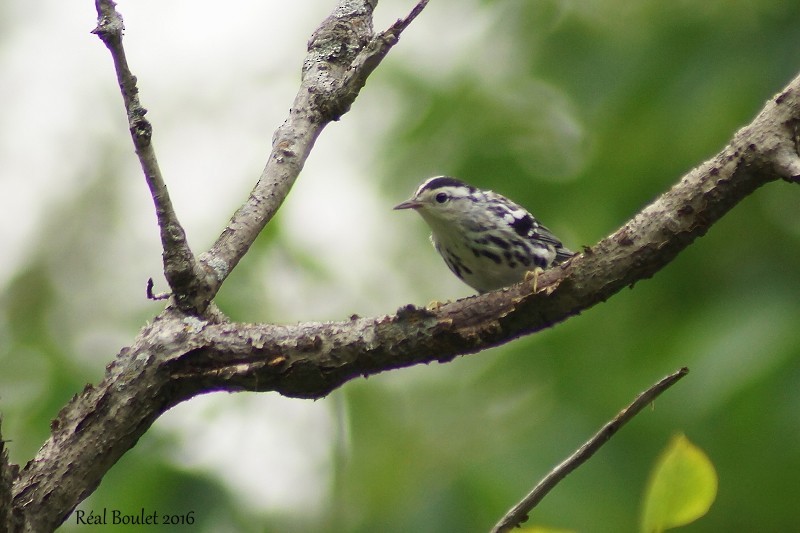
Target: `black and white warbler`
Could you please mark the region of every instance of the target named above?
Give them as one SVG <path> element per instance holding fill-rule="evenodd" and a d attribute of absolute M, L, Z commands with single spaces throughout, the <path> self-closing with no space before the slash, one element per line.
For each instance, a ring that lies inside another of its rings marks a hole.
<path fill-rule="evenodd" d="M 421 215 L 432 231 L 431 239 L 435 248 L 453 273 L 480 294 L 525 280 L 527 272 L 537 272 L 567 260 L 575 254 L 564 246 L 548 229 L 540 224 L 527 210 L 503 196 L 492 191 L 478 189 L 452 177 L 440 176 L 431 178 L 422 183 L 410 199 L 394 207 L 394 209 L 413 209 Z"/>

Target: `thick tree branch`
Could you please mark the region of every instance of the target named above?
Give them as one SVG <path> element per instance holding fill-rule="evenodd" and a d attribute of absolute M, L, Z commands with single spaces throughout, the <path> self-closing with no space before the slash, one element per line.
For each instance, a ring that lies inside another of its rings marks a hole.
<path fill-rule="evenodd" d="M 372 25 L 372 13 L 376 0 L 342 0 L 334 11 L 313 34 L 308 45 L 309 54 L 304 62 L 301 85 L 287 119 L 274 135 L 271 154 L 258 182 L 245 203 L 234 215 L 212 248 L 200 258 L 213 274 L 211 297 L 246 253 L 261 231 L 272 218 L 284 200 L 301 170 L 319 134 L 328 123 L 338 119 L 347 112 L 369 76 L 399 39 L 400 35 L 427 4 L 429 0 L 420 0 L 411 13 L 384 32 L 374 35 Z"/>
<path fill-rule="evenodd" d="M 800 75 L 781 94 L 771 100 L 750 125 L 741 129 L 718 155 L 693 170 L 614 233 L 565 264 L 541 274 L 536 294 L 526 284 L 425 309 L 407 306 L 394 315 L 321 324 L 312 323 L 289 326 L 229 324 L 204 324 L 194 340 L 200 344 L 169 365 L 175 379 L 188 391 L 219 390 L 275 390 L 289 396 L 320 398 L 352 378 L 421 363 L 450 361 L 454 356 L 477 352 L 554 325 L 606 299 L 622 289 L 653 275 L 749 194 L 766 183 L 781 179 L 795 182 L 800 174 L 793 172 L 799 159 L 794 142 L 794 125 L 800 121 Z"/>
<path fill-rule="evenodd" d="M 650 404 L 662 393 L 676 383 L 688 373 L 688 369 L 684 367 L 676 372 L 665 377 L 645 391 L 639 394 L 636 399 L 601 428 L 598 432 L 571 455 L 547 474 L 537 485 L 494 526 L 490 533 L 502 533 L 510 531 L 527 520 L 530 512 L 558 483 L 592 456 L 620 429 L 643 409 Z"/>
<path fill-rule="evenodd" d="M 273 390 L 295 397 L 321 397 L 352 378 L 425 362 L 448 361 L 459 355 L 477 352 L 563 321 L 658 271 L 752 191 L 777 179 L 796 181 L 800 175 L 796 142 L 796 125 L 800 123 L 800 76 L 779 95 L 714 158 L 693 170 L 616 232 L 564 265 L 540 275 L 538 294 L 525 284 L 427 309 L 408 306 L 389 316 L 287 326 L 220 323 L 209 315 L 193 316 L 173 307 L 167 309 L 109 364 L 104 381 L 86 388 L 61 410 L 51 426 L 51 435 L 34 458 L 21 471 L 12 491 L 15 529 L 31 531 L 50 531 L 67 518 L 76 505 L 96 488 L 106 471 L 122 456 L 166 409 L 199 393 L 220 390 Z M 334 98 L 344 90 L 338 80 L 352 79 L 356 92 L 362 82 L 349 70 L 371 40 L 370 3 L 342 0 L 340 7 L 312 38 L 301 91 L 286 123 L 278 130 L 269 163 L 251 196 L 203 261 L 214 271 L 211 297 L 286 195 L 324 122 L 337 118 L 350 104 Z"/>
<path fill-rule="evenodd" d="M 93 31 L 103 42 L 111 53 L 128 118 L 132 140 L 154 202 L 162 243 L 164 272 L 178 307 L 190 312 L 204 309 L 210 300 L 205 300 L 208 290 L 204 287 L 205 276 L 189 246 L 185 232 L 176 215 L 158 164 L 152 141 L 152 126 L 145 116 L 147 111 L 140 103 L 136 77 L 130 72 L 122 42 L 124 23 L 112 0 L 95 0 L 98 19 L 97 26 Z"/>

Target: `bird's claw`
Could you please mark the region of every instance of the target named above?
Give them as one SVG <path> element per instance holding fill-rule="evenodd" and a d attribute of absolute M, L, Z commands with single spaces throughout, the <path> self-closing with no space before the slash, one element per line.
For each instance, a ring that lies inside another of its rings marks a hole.
<path fill-rule="evenodd" d="M 444 305 L 444 302 L 439 302 L 441 301 L 434 300 L 427 304 L 425 308 L 426 310 L 431 311 L 435 311 L 437 310 Z"/>
<path fill-rule="evenodd" d="M 539 274 L 544 271 L 541 267 L 537 267 L 532 270 L 525 273 L 524 278 L 525 283 L 531 283 L 531 287 L 534 294 L 538 292 L 538 280 Z"/>

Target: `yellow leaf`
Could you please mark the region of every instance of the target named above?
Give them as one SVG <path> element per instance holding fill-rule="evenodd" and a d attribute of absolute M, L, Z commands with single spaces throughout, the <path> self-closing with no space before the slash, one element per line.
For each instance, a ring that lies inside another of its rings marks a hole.
<path fill-rule="evenodd" d="M 717 474 L 711 461 L 703 451 L 692 443 L 684 435 L 680 434 L 672 438 L 669 444 L 656 463 L 649 479 L 644 499 L 641 526 L 642 533 L 658 533 L 670 528 L 681 526 L 692 522 L 706 514 L 716 497 L 718 482 Z"/>

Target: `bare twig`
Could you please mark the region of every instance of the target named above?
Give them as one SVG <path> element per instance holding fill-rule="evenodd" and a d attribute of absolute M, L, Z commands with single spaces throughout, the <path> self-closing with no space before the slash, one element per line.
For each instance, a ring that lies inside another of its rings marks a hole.
<path fill-rule="evenodd" d="M 406 17 L 398 20 L 388 29 L 376 35 L 362 50 L 354 60 L 343 82 L 342 87 L 344 91 L 356 93 L 365 85 L 368 76 L 374 71 L 393 46 L 398 42 L 400 35 L 422 11 L 428 5 L 428 0 L 420 0 Z"/>
<path fill-rule="evenodd" d="M 565 477 L 586 461 L 597 451 L 623 426 L 635 416 L 646 406 L 652 403 L 656 398 L 688 373 L 688 369 L 684 367 L 676 372 L 663 378 L 657 383 L 639 395 L 636 399 L 605 425 L 590 439 L 575 452 L 552 470 L 516 505 L 494 526 L 491 533 L 501 533 L 509 531 L 526 521 L 531 510 Z"/>
<path fill-rule="evenodd" d="M 177 303 L 182 309 L 195 311 L 204 308 L 203 273 L 188 244 L 184 230 L 176 215 L 160 170 L 152 142 L 152 125 L 145 117 L 146 111 L 139 99 L 136 77 L 130 71 L 122 42 L 124 23 L 112 0 L 95 0 L 98 17 L 97 26 L 92 32 L 100 38 L 111 53 L 128 118 L 130 131 L 136 152 L 153 199 L 162 242 L 164 272 Z"/>
<path fill-rule="evenodd" d="M 147 299 L 155 301 L 168 299 L 171 296 L 167 293 L 154 293 L 154 282 L 152 278 L 148 278 L 146 286 L 146 295 Z"/>
<path fill-rule="evenodd" d="M 273 217 L 288 194 L 318 136 L 328 123 L 338 119 L 348 111 L 368 77 L 399 39 L 400 35 L 427 5 L 428 0 L 420 0 L 407 17 L 399 20 L 384 32 L 373 36 L 371 16 L 374 3 L 369 0 L 341 1 L 334 11 L 313 34 L 309 42 L 309 53 L 304 63 L 302 82 L 291 109 L 289 116 L 273 137 L 273 148 L 266 166 L 246 203 L 234 214 L 228 225 L 209 251 L 201 256 L 201 260 L 213 274 L 212 296 L 248 250 L 260 232 Z"/>

